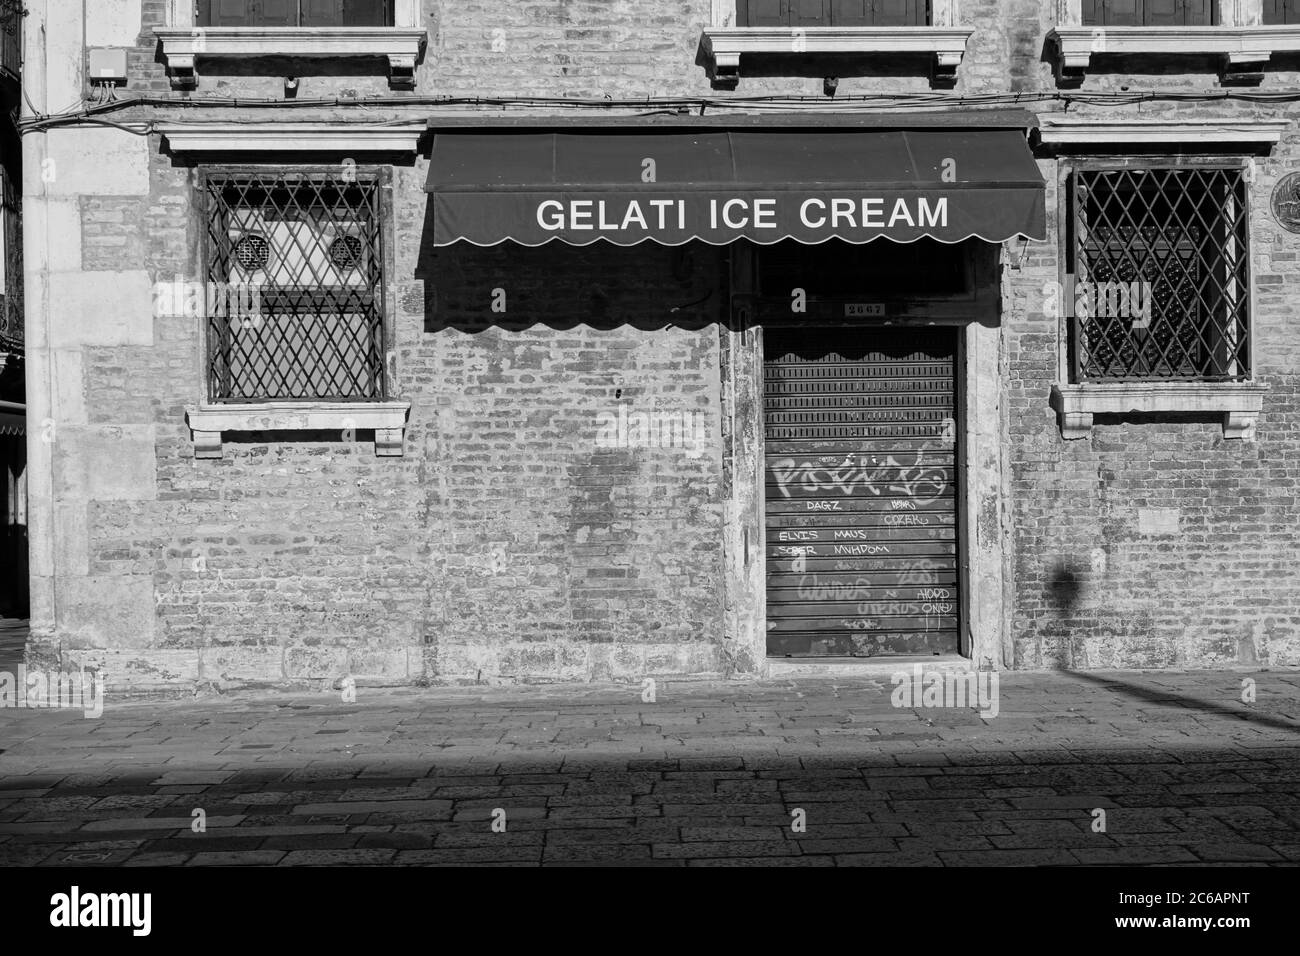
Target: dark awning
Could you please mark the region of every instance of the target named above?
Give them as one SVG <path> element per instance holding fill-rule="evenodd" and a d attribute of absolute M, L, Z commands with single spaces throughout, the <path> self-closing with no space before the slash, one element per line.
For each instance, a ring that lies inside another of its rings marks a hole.
<path fill-rule="evenodd" d="M 0 436 L 22 436 L 26 434 L 26 409 L 24 404 L 5 401 L 0 401 Z"/>
<path fill-rule="evenodd" d="M 648 240 L 672 246 L 696 239 L 719 245 L 742 237 L 765 245 L 790 237 L 809 244 L 836 238 L 858 243 L 881 237 L 905 243 L 927 236 L 949 243 L 975 237 L 997 243 L 1017 236 L 1045 239 L 1044 183 L 1026 141 L 1025 130 L 1034 120 L 1027 112 L 999 112 L 997 126 L 977 126 L 979 113 L 953 114 L 950 125 L 930 113 L 921 121 L 896 114 L 817 125 L 778 123 L 591 125 L 455 125 L 435 120 L 428 190 L 432 195 L 435 245 L 461 241 L 487 246 L 509 240 L 532 247 L 556 239 L 580 246 L 602 239 L 624 246 Z"/>

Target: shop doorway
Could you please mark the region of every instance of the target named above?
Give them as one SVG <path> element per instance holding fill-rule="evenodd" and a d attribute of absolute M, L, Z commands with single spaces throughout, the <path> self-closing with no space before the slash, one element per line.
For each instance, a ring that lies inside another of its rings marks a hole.
<path fill-rule="evenodd" d="M 767 652 L 770 657 L 859 657 L 957 654 L 960 644 L 958 501 L 960 455 L 957 401 L 957 326 L 917 327 L 841 323 L 835 327 L 777 326 L 765 328 L 763 375 Z"/>

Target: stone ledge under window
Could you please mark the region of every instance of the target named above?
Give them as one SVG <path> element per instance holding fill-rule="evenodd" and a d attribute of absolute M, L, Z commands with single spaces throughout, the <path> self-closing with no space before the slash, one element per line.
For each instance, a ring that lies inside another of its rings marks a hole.
<path fill-rule="evenodd" d="M 380 456 L 402 456 L 405 426 L 410 406 L 409 402 L 287 402 L 188 406 L 186 415 L 195 446 L 195 459 L 214 459 L 222 457 L 223 432 L 334 430 L 375 430 L 375 453 Z"/>
<path fill-rule="evenodd" d="M 383 57 L 388 60 L 390 81 L 393 86 L 407 88 L 414 87 L 414 71 L 427 42 L 427 32 L 421 28 L 387 27 L 275 27 L 194 27 L 190 28 L 159 28 L 155 30 L 173 89 L 194 89 L 197 84 L 196 60 L 202 58 L 297 57 L 331 58 L 336 57 Z"/>
<path fill-rule="evenodd" d="M 1169 27 L 1127 26 L 1059 26 L 1049 32 L 1048 39 L 1055 44 L 1061 73 L 1079 77 L 1087 71 L 1094 55 L 1174 55 L 1219 56 L 1223 58 L 1225 75 L 1244 73 L 1252 76 L 1276 53 L 1300 53 L 1300 28 L 1282 25 L 1271 26 L 1191 26 Z"/>
<path fill-rule="evenodd" d="M 1120 415 L 1132 413 L 1194 413 L 1222 415 L 1224 437 L 1253 440 L 1256 421 L 1262 409 L 1263 397 L 1269 386 L 1258 383 L 1214 383 L 1192 382 L 1166 383 L 1133 383 L 1084 385 L 1053 385 L 1050 404 L 1057 413 L 1062 436 L 1067 439 L 1087 438 L 1090 434 L 1095 414 Z"/>
<path fill-rule="evenodd" d="M 1285 120 L 1227 119 L 1189 119 L 1173 121 L 1126 118 L 1117 122 L 1091 117 L 1041 116 L 1037 138 L 1042 145 L 1061 148 L 1102 146 L 1120 144 L 1186 144 L 1191 142 L 1263 147 L 1277 144 L 1290 127 L 1290 122 Z"/>
<path fill-rule="evenodd" d="M 154 127 L 163 136 L 171 152 L 309 152 L 318 151 L 415 153 L 424 130 L 422 121 L 420 127 L 366 126 L 348 123 L 321 124 L 317 123 L 159 123 Z"/>
<path fill-rule="evenodd" d="M 936 76 L 948 78 L 954 77 L 973 30 L 944 27 L 916 26 L 912 27 L 811 27 L 799 29 L 780 27 L 705 28 L 699 45 L 709 76 L 717 83 L 734 84 L 739 78 L 740 55 L 907 54 L 930 54 L 934 56 Z"/>

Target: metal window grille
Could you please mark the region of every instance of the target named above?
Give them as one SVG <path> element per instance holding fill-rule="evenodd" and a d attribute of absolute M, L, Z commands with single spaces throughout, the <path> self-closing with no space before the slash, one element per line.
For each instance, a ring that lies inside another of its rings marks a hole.
<path fill-rule="evenodd" d="M 215 402 L 254 402 L 284 400 L 371 400 L 385 397 L 382 274 L 378 179 L 358 171 L 344 182 L 336 171 L 286 177 L 282 174 L 234 173 L 207 174 L 202 185 L 207 201 L 207 317 L 209 395 Z"/>
<path fill-rule="evenodd" d="M 1129 308 L 1088 307 L 1075 314 L 1071 341 L 1074 381 L 1194 380 L 1209 381 L 1243 380 L 1250 378 L 1248 212 L 1245 172 L 1241 166 L 1197 166 L 1169 167 L 1078 167 L 1072 172 L 1070 262 L 1077 289 L 1141 288 L 1146 306 L 1141 316 Z"/>

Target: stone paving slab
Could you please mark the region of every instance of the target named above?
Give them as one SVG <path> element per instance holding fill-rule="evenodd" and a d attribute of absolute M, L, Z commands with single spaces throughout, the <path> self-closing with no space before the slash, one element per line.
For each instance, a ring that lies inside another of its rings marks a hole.
<path fill-rule="evenodd" d="M 639 684 L 360 689 L 355 704 L 336 695 L 263 691 L 181 700 L 109 700 L 98 720 L 60 710 L 0 709 L 0 864 L 15 866 L 663 865 L 940 866 L 1009 865 L 1297 865 L 1300 854 L 1300 672 L 1173 672 L 1003 673 L 997 718 L 967 708 L 893 708 L 888 680 L 844 677 L 721 683 L 660 682 L 655 703 L 642 702 Z M 1249 705 L 1239 699 L 1242 676 L 1255 678 L 1258 699 Z M 207 826 L 199 833 L 190 826 L 194 809 L 203 809 Z"/>

